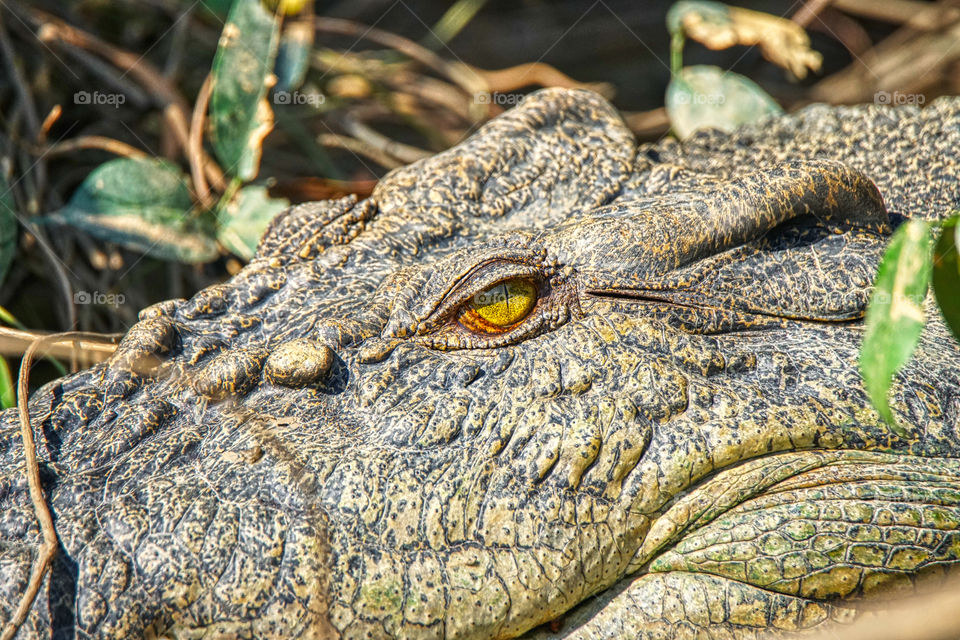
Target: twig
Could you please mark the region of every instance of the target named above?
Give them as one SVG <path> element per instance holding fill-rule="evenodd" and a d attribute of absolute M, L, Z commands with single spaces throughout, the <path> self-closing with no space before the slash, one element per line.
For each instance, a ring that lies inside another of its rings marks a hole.
<path fill-rule="evenodd" d="M 800 26 L 805 28 L 827 7 L 831 4 L 832 0 L 807 0 L 796 12 L 790 19 Z"/>
<path fill-rule="evenodd" d="M 272 197 L 283 197 L 295 203 L 322 200 L 332 200 L 341 198 L 348 195 L 355 194 L 361 198 L 369 197 L 378 182 L 377 180 L 337 180 L 313 177 L 304 177 L 278 182 L 270 186 L 268 194 Z"/>
<path fill-rule="evenodd" d="M 532 62 L 501 69 L 487 70 L 464 64 L 458 65 L 483 79 L 490 92 L 505 92 L 514 91 L 527 86 L 535 85 L 545 87 L 581 88 L 592 90 L 609 99 L 614 96 L 615 90 L 612 84 L 604 82 L 586 83 L 579 82 L 550 65 L 542 62 Z"/>
<path fill-rule="evenodd" d="M 147 158 L 148 154 L 141 150 L 121 141 L 103 136 L 89 135 L 91 136 L 80 136 L 63 141 L 38 151 L 48 156 L 62 155 L 83 149 L 97 149 L 134 159 Z"/>
<path fill-rule="evenodd" d="M 312 64 L 324 73 L 336 73 L 346 77 L 356 75 L 373 84 L 381 84 L 390 89 L 390 94 L 375 104 L 389 108 L 390 113 L 412 118 L 410 124 L 419 130 L 423 128 L 422 122 L 432 122 L 435 114 L 423 114 L 415 103 L 422 102 L 441 107 L 442 112 L 451 114 L 470 125 L 476 124 L 475 111 L 479 102 L 477 95 L 465 96 L 462 87 L 451 83 L 448 79 L 425 74 L 415 69 L 416 63 L 411 61 L 397 62 L 386 62 L 352 53 L 320 48 L 312 53 Z M 350 99 L 370 96 L 371 86 L 360 88 L 353 81 L 347 85 L 348 90 L 358 91 L 353 96 L 343 92 L 343 85 L 335 78 L 324 87 L 328 95 Z M 441 148 L 446 148 L 462 138 L 462 130 L 460 135 L 450 136 L 440 135 Z M 435 134 L 436 129 L 420 131 L 429 139 Z M 356 102 L 350 109 L 360 105 Z"/>
<path fill-rule="evenodd" d="M 649 138 L 661 136 L 668 131 L 670 124 L 668 116 L 665 107 L 661 107 L 649 111 L 639 112 L 621 112 L 621 115 L 628 126 L 637 136 L 644 138 Z"/>
<path fill-rule="evenodd" d="M 919 94 L 931 89 L 942 80 L 946 68 L 960 58 L 960 51 L 955 46 L 960 34 L 960 18 L 950 23 L 944 23 L 939 31 L 919 32 L 910 26 L 904 26 L 861 56 L 863 60 L 868 61 L 870 74 L 864 73 L 862 64 L 858 62 L 822 80 L 809 89 L 807 96 L 812 100 L 840 104 L 871 101 L 876 91 L 880 90 Z"/>
<path fill-rule="evenodd" d="M 28 346 L 30 341 L 40 334 L 32 333 L 14 316 L 6 309 L 0 305 L 0 321 L 25 332 L 30 336 L 30 340 L 25 340 L 24 344 Z M 67 375 L 68 371 L 60 361 L 48 353 L 45 357 L 61 376 Z M 15 285 L 8 275 L 5 285 L 8 285 L 15 289 Z M 21 357 L 24 349 L 18 349 L 15 354 L 7 354 Z M 2 346 L 3 339 L 0 335 L 0 355 L 4 353 Z M 0 334 L 6 329 L 0 326 Z"/>
<path fill-rule="evenodd" d="M 50 130 L 62 114 L 62 106 L 56 103 L 51 109 L 42 122 L 38 136 L 37 142 L 41 144 L 45 143 Z"/>
<path fill-rule="evenodd" d="M 334 18 L 318 17 L 315 21 L 315 27 L 318 32 L 332 33 L 366 39 L 393 49 L 446 77 L 459 87 L 469 96 L 488 91 L 483 79 L 466 69 L 450 63 L 423 46 L 406 38 L 350 20 Z M 478 118 L 482 118 L 482 113 L 478 113 Z"/>
<path fill-rule="evenodd" d="M 885 0 L 881 3 L 874 0 L 833 0 L 832 4 L 834 8 L 861 17 L 899 24 L 921 31 L 938 31 L 960 18 L 960 8 L 948 4 L 923 2 L 915 0 Z"/>
<path fill-rule="evenodd" d="M 199 91 L 192 114 L 188 138 L 187 153 L 194 189 L 199 200 L 205 207 L 209 208 L 215 203 L 203 172 L 203 147 L 202 142 L 205 117 L 213 86 L 213 74 L 208 73 Z"/>
<path fill-rule="evenodd" d="M 391 169 L 403 166 L 403 163 L 388 155 L 381 150 L 357 139 L 337 134 L 327 133 L 322 133 L 317 138 L 318 143 L 324 146 L 339 148 L 347 150 L 357 154 L 366 156 L 387 169 Z"/>
<path fill-rule="evenodd" d="M 339 123 L 347 133 L 365 144 L 377 149 L 383 153 L 400 161 L 405 165 L 433 155 L 431 152 L 395 141 L 381 134 L 359 120 L 352 115 L 348 113 L 339 118 Z"/>
<path fill-rule="evenodd" d="M 29 581 L 16 610 L 0 636 L 0 640 L 12 640 L 26 619 L 40 589 L 46 573 L 52 562 L 59 544 L 52 516 L 46 502 L 41 481 L 34 437 L 29 415 L 28 396 L 28 383 L 30 367 L 37 350 L 47 343 L 67 339 L 83 339 L 97 334 L 88 334 L 84 332 L 68 332 L 36 338 L 29 346 L 20 365 L 17 394 L 21 436 L 23 443 L 26 472 L 31 500 L 42 533 L 43 541 L 33 564 Z"/>
<path fill-rule="evenodd" d="M 413 109 L 416 101 L 441 108 L 441 116 L 455 116 L 457 121 L 462 121 L 469 124 L 473 122 L 471 111 L 472 103 L 478 101 L 473 99 L 465 101 L 459 88 L 444 80 L 421 74 L 392 73 L 384 80 L 393 90 L 388 103 L 394 113 L 398 113 L 402 116 L 418 116 L 426 122 L 430 122 L 433 128 L 422 132 L 429 138 L 429 132 L 436 129 L 437 114 L 425 114 L 421 108 Z M 462 138 L 462 133 L 444 141 L 443 149 Z M 419 124 L 419 118 L 413 124 Z"/>
<path fill-rule="evenodd" d="M 79 351 L 81 359 L 86 363 L 93 364 L 106 360 L 116 350 L 116 341 L 120 334 L 106 334 L 87 332 L 85 335 L 94 337 L 79 342 L 73 341 L 68 344 L 67 339 L 58 339 L 49 344 L 46 351 L 47 357 L 58 357 L 65 358 Z M 41 339 L 46 339 L 62 335 L 57 334 L 4 327 L 0 327 L 0 355 L 15 357 L 21 357 L 31 344 Z"/>
<path fill-rule="evenodd" d="M 807 28 L 811 31 L 818 31 L 837 40 L 841 45 L 849 51 L 854 58 L 859 58 L 865 67 L 868 63 L 865 58 L 871 55 L 867 53 L 873 46 L 873 42 L 868 32 L 860 22 L 849 15 L 832 7 L 827 7 L 817 15 L 815 20 Z"/>

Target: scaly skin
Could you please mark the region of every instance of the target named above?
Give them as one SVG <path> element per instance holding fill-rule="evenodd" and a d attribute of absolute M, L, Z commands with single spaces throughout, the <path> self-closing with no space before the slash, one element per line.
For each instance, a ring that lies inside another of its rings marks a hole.
<path fill-rule="evenodd" d="M 942 217 L 959 202 L 960 101 L 938 101 L 924 110 L 817 107 L 726 136 L 715 132 L 639 149 L 613 109 L 593 93 L 551 90 L 536 94 L 456 148 L 388 175 L 367 202 L 350 199 L 297 206 L 273 221 L 253 262 L 227 283 L 146 309 L 109 362 L 45 386 L 30 403 L 47 494 L 63 547 L 19 637 L 503 638 L 520 636 L 566 613 L 560 634 L 580 638 L 756 637 L 761 632 L 806 629 L 854 617 L 860 597 L 943 576 L 960 561 L 959 349 L 933 311 L 915 359 L 896 379 L 891 403 L 911 436 L 900 438 L 869 408 L 856 367 L 864 306 L 886 238 L 901 216 Z M 10 617 L 41 539 L 27 494 L 15 413 L 0 414 L 0 621 Z M 471 298 L 495 283 L 519 276 L 532 283 L 538 298 L 530 315 L 501 333 L 479 334 L 456 320 Z"/>

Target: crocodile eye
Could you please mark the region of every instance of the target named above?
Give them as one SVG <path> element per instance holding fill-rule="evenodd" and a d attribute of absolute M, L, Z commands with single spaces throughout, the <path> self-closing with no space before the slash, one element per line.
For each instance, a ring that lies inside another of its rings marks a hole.
<path fill-rule="evenodd" d="M 464 306 L 458 319 L 462 326 L 478 333 L 501 333 L 513 327 L 529 315 L 537 300 L 537 286 L 531 279 L 515 278 L 500 282 L 474 295 Z"/>

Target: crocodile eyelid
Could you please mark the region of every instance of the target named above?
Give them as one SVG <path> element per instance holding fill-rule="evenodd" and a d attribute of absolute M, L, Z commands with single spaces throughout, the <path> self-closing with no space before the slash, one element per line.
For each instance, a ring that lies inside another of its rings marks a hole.
<path fill-rule="evenodd" d="M 517 269 L 515 264 L 508 269 L 484 273 L 484 277 L 471 279 L 455 290 L 418 329 L 415 339 L 426 347 L 439 350 L 470 349 L 486 349 L 509 346 L 551 330 L 563 324 L 573 315 L 580 315 L 571 283 L 566 278 L 571 274 L 555 265 Z M 487 322 L 464 317 L 472 297 L 511 280 L 527 281 L 533 290 L 529 308 L 511 324 L 495 327 L 482 327 Z"/>
<path fill-rule="evenodd" d="M 539 290 L 543 289 L 542 283 L 547 282 L 556 271 L 555 268 L 542 266 L 531 262 L 497 260 L 478 265 L 469 272 L 444 296 L 431 314 L 421 324 L 421 332 L 431 331 L 455 318 L 464 305 L 469 303 L 471 299 L 498 284 L 512 280 L 521 279 L 531 280 Z"/>

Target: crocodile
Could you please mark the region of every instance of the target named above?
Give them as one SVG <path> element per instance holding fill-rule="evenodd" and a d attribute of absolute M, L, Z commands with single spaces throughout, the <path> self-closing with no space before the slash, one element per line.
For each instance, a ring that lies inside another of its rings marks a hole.
<path fill-rule="evenodd" d="M 709 129 L 687 139 L 638 144 L 611 104 L 588 91 L 549 89 L 536 92 L 453 148 L 387 174 L 370 197 L 297 204 L 272 221 L 249 265 L 225 283 L 144 309 L 108 361 L 42 386 L 28 402 L 45 496 L 55 521 L 59 552 L 16 638 L 168 638 L 754 638 L 770 634 L 811 633 L 856 619 L 874 596 L 914 593 L 944 583 L 960 560 L 960 351 L 930 299 L 911 301 L 929 317 L 915 357 L 893 381 L 890 404 L 903 430 L 894 430 L 870 407 L 856 366 L 872 281 L 890 234 L 907 218 L 940 219 L 960 205 L 960 99 L 941 98 L 924 107 L 815 106 L 726 133 Z M 0 413 L 0 622 L 11 619 L 43 539 L 27 488 L 17 414 Z"/>

